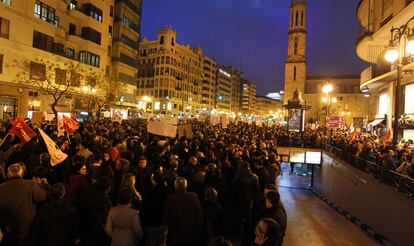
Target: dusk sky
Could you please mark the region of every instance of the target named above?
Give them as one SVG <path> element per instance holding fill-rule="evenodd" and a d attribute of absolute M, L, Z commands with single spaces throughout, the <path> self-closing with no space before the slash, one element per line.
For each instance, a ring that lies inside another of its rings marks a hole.
<path fill-rule="evenodd" d="M 143 0 L 142 21 L 142 37 L 147 37 L 151 40 L 155 39 L 158 29 L 167 25 L 173 27 L 177 32 L 177 42 L 202 47 L 206 55 L 216 58 L 220 64 L 234 66 L 241 69 L 245 78 L 249 79 L 257 84 L 257 95 L 263 95 L 283 89 L 284 71 L 284 62 L 287 52 L 287 33 L 288 29 L 290 0 Z M 365 65 L 355 54 L 355 43 L 360 27 L 356 17 L 356 7 L 359 0 L 309 0 L 307 4 L 307 52 L 308 74 L 359 74 L 363 69 Z"/>

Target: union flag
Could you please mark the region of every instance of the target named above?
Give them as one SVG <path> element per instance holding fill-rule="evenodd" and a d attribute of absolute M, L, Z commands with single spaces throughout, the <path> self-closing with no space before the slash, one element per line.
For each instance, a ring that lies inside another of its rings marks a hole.
<path fill-rule="evenodd" d="M 63 127 L 65 131 L 69 134 L 73 134 L 73 132 L 77 130 L 79 127 L 79 125 L 77 121 L 72 117 L 66 117 L 64 114 L 63 117 Z"/>
<path fill-rule="evenodd" d="M 12 121 L 12 127 L 9 131 L 9 133 L 18 137 L 19 137 L 20 140 L 22 144 L 24 144 L 28 142 L 37 135 L 36 134 L 27 124 L 26 124 L 22 118 L 16 118 L 16 119 Z"/>

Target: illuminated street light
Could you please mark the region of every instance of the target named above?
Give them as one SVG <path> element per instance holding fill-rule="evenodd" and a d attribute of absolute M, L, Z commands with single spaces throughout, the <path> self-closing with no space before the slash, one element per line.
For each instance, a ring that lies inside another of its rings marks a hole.
<path fill-rule="evenodd" d="M 397 51 L 395 47 L 390 47 L 390 49 L 389 47 L 385 53 L 385 60 L 391 63 L 394 63 L 399 57 L 398 51 Z"/>
<path fill-rule="evenodd" d="M 326 97 L 322 97 L 322 102 L 327 103 L 328 102 L 328 98 Z"/>
<path fill-rule="evenodd" d="M 335 97 L 332 98 L 332 103 L 336 103 L 337 102 L 337 98 Z"/>
<path fill-rule="evenodd" d="M 333 88 L 334 87 L 330 84 L 328 83 L 324 85 L 322 89 L 322 92 L 327 94 L 331 92 L 332 92 Z"/>

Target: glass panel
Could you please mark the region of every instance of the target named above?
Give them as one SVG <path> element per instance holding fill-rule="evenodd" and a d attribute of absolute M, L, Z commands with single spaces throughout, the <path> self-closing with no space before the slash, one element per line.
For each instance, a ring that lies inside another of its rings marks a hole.
<path fill-rule="evenodd" d="M 410 84 L 405 87 L 405 100 L 404 113 L 409 114 L 414 114 L 414 84 Z"/>

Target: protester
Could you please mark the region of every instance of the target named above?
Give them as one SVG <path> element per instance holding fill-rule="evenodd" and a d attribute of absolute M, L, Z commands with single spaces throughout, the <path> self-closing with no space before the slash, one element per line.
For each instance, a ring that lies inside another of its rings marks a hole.
<path fill-rule="evenodd" d="M 10 209 L 13 214 L 16 218 L 18 225 L 18 230 L 19 232 L 18 237 L 20 245 L 30 245 L 28 235 L 29 237 L 29 231 L 36 213 L 36 203 L 44 201 L 47 197 L 47 194 L 45 190 L 42 186 L 42 184 L 47 182 L 46 180 L 42 180 L 34 177 L 33 180 L 29 180 L 23 179 L 24 173 L 24 169 L 20 162 L 9 166 L 7 170 L 7 177 L 8 179 L 4 184 L 0 185 L 0 206 Z"/>
<path fill-rule="evenodd" d="M 131 194 L 130 189 L 126 188 L 119 189 L 118 196 L 118 201 L 119 205 L 111 209 L 109 213 L 106 221 L 105 230 L 107 234 L 111 237 L 111 246 L 133 246 L 137 245 L 142 238 L 143 232 L 140 220 L 139 213 L 132 207 L 131 200 Z"/>
<path fill-rule="evenodd" d="M 203 214 L 200 202 L 196 194 L 192 192 L 187 192 L 187 179 L 180 177 L 175 180 L 175 192 L 167 197 L 165 204 L 163 218 L 164 216 L 164 222 L 168 230 L 168 245 L 194 245 L 200 242 L 203 232 L 203 220 L 204 222 Z"/>

